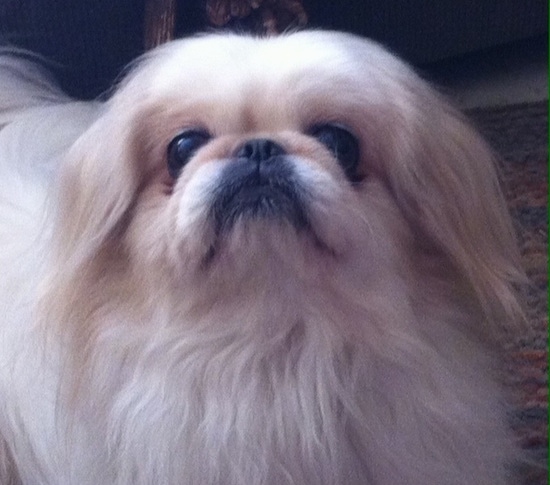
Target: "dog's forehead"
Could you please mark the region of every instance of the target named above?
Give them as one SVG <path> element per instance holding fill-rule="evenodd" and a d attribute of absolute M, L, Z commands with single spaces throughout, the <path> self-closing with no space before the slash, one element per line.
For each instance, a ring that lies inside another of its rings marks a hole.
<path fill-rule="evenodd" d="M 311 31 L 266 38 L 261 38 L 232 34 L 215 34 L 172 42 L 153 52 L 129 85 L 128 96 L 122 96 L 127 105 L 138 99 L 138 109 L 158 112 L 161 106 L 163 116 L 173 113 L 178 125 L 205 125 L 217 132 L 231 131 L 245 127 L 262 131 L 281 128 L 294 129 L 325 121 L 339 122 L 353 126 L 356 120 L 376 106 L 378 113 L 385 105 L 399 104 L 396 100 L 411 73 L 406 66 L 375 43 L 347 34 Z"/>
<path fill-rule="evenodd" d="M 197 87 L 212 94 L 218 93 L 229 96 L 238 89 L 258 89 L 282 88 L 289 90 L 302 80 L 315 80 L 319 83 L 328 83 L 337 76 L 343 77 L 346 73 L 354 74 L 356 51 L 336 35 L 337 34 L 310 33 L 292 34 L 274 38 L 257 38 L 235 35 L 212 35 L 175 42 L 165 50 L 157 63 L 156 73 L 152 82 L 157 93 L 168 93 L 189 87 L 196 95 Z"/>

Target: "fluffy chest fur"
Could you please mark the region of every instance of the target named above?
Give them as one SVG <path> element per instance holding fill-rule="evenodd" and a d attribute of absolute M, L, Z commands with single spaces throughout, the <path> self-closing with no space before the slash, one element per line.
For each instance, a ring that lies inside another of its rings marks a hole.
<path fill-rule="evenodd" d="M 468 449 L 478 440 L 490 441 L 502 451 L 506 433 L 499 425 L 499 394 L 486 370 L 490 363 L 473 343 L 452 329 L 464 317 L 462 309 L 450 303 L 419 312 L 405 282 L 397 283 L 400 271 L 390 277 L 379 275 L 373 288 L 330 267 L 309 278 L 299 273 L 300 253 L 271 254 L 277 264 L 245 266 L 261 279 L 248 280 L 249 271 L 225 279 L 220 273 L 217 294 L 204 296 L 190 287 L 177 304 L 161 298 L 130 306 L 111 297 L 100 305 L 92 292 L 83 298 L 75 315 L 87 315 L 100 321 L 78 321 L 84 333 L 93 327 L 93 344 L 78 368 L 78 394 L 71 395 L 74 360 L 59 341 L 50 342 L 45 351 L 43 328 L 34 326 L 33 319 L 12 322 L 19 328 L 4 338 L 4 368 L 10 367 L 8 407 L 4 418 L 21 425 L 18 435 L 12 437 L 27 464 L 24 477 L 28 483 L 169 483 L 212 484 L 259 484 L 424 483 L 427 476 L 436 483 L 460 483 L 468 470 L 475 470 L 474 483 L 489 483 L 503 471 L 491 467 L 473 451 L 462 461 L 449 462 L 445 456 L 459 446 Z M 224 287 L 226 282 L 240 283 L 238 289 Z"/>

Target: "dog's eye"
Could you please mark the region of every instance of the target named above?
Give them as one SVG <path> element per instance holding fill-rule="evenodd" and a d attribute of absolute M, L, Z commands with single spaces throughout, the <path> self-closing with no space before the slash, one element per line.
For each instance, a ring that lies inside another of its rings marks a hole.
<path fill-rule="evenodd" d="M 192 129 L 183 132 L 178 135 L 169 143 L 167 151 L 167 160 L 168 170 L 171 177 L 177 178 L 182 169 L 187 163 L 196 151 L 210 139 L 210 135 L 206 131 L 198 129 Z"/>
<path fill-rule="evenodd" d="M 348 179 L 353 182 L 358 182 L 360 178 L 357 173 L 357 169 L 359 161 L 359 145 L 358 141 L 354 135 L 344 128 L 338 125 L 330 124 L 316 125 L 309 130 L 309 134 L 315 138 L 329 149 L 334 155 L 340 164 Z"/>

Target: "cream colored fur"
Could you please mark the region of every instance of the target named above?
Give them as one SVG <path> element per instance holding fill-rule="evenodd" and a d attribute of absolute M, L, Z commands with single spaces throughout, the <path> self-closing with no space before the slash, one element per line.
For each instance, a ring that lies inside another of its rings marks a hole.
<path fill-rule="evenodd" d="M 518 455 L 506 422 L 505 396 L 497 382 L 498 348 L 503 336 L 518 329 L 519 312 L 513 288 L 522 278 L 512 227 L 502 198 L 489 149 L 453 108 L 400 61 L 373 42 L 338 33 L 305 32 L 264 39 L 232 35 L 214 35 L 173 42 L 145 56 L 106 103 L 78 103 L 65 98 L 30 63 L 5 55 L 0 72 L 0 222 L 0 484 L 18 478 L 26 485 L 168 484 L 203 485 L 475 485 L 513 484 L 509 468 Z M 231 152 L 245 140 L 268 136 L 286 148 L 288 159 L 308 194 L 309 230 L 299 231 L 283 220 L 241 220 L 220 239 L 213 228 L 208 209 L 224 168 L 232 163 Z M 348 127 L 360 140 L 362 183 L 351 185 L 331 154 L 305 131 L 319 122 L 336 122 Z M 166 145 L 182 128 L 205 126 L 214 136 L 189 162 L 169 193 L 166 189 Z"/>

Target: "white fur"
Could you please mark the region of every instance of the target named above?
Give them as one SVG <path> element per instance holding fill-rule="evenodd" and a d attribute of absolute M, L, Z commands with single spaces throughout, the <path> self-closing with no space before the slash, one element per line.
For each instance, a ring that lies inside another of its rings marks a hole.
<path fill-rule="evenodd" d="M 61 95 L 29 62 L 5 55 L 0 70 L 0 224 L 0 484 L 19 479 L 26 485 L 168 484 L 205 485 L 396 485 L 500 485 L 513 482 L 508 469 L 518 456 L 506 424 L 504 395 L 497 384 L 495 347 L 504 331 L 516 329 L 518 312 L 512 286 L 522 279 L 512 230 L 497 183 L 489 150 L 458 114 L 398 60 L 373 43 L 344 34 L 305 32 L 263 40 L 223 34 L 173 42 L 147 55 L 107 103 L 76 103 Z M 307 196 L 311 229 L 301 231 L 283 220 L 241 220 L 219 239 L 207 214 L 212 193 L 239 142 L 265 135 L 283 145 Z M 322 121 L 342 123 L 360 139 L 364 183 L 352 187 L 328 151 L 303 131 Z M 162 190 L 166 145 L 186 126 L 206 127 L 215 137 L 195 154 L 169 193 Z"/>

